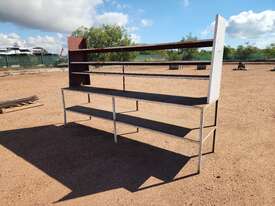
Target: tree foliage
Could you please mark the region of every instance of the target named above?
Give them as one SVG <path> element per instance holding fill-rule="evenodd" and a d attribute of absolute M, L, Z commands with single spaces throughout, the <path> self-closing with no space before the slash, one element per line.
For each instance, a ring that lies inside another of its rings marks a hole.
<path fill-rule="evenodd" d="M 191 60 L 198 56 L 199 52 L 200 51 L 196 48 L 183 48 L 185 49 L 181 49 L 182 60 Z M 197 40 L 197 37 L 193 36 L 190 32 L 188 35 L 182 38 L 181 42 L 188 41 L 193 41 Z"/>
<path fill-rule="evenodd" d="M 81 27 L 76 30 L 72 33 L 72 36 L 78 37 L 82 37 L 86 38 L 88 48 L 102 48 L 107 47 L 126 46 L 133 45 L 134 43 L 131 39 L 126 30 L 122 27 L 114 25 L 104 25 L 101 27 L 90 27 L 92 28 Z M 134 59 L 136 54 L 133 52 L 126 52 L 122 53 L 115 53 L 95 54 L 91 54 L 89 57 L 90 60 L 103 61 L 128 61 L 132 59 Z"/>
<path fill-rule="evenodd" d="M 176 49 L 160 51 L 151 51 L 133 52 L 117 53 L 95 54 L 90 55 L 89 58 L 90 60 L 101 61 L 127 61 L 135 59 L 144 59 L 142 58 L 136 58 L 137 54 L 140 57 L 145 57 L 145 60 L 151 61 L 164 59 L 169 60 L 210 60 L 212 55 L 212 51 L 203 49 L 191 48 L 186 48 L 182 49 Z M 125 28 L 117 26 L 111 25 L 104 25 L 101 27 L 90 27 L 92 28 L 81 27 L 74 31 L 71 35 L 78 37 L 83 37 L 87 39 L 87 44 L 88 48 L 101 48 L 105 47 L 126 46 L 133 45 L 134 43 L 131 39 L 127 32 Z M 249 61 L 262 60 L 275 59 L 275 43 L 263 49 L 258 48 L 247 43 L 245 45 L 241 45 L 236 48 L 228 46 L 224 46 L 224 60 L 235 61 Z M 194 36 L 190 33 L 182 38 L 181 41 L 190 41 L 197 40 L 197 36 Z"/>

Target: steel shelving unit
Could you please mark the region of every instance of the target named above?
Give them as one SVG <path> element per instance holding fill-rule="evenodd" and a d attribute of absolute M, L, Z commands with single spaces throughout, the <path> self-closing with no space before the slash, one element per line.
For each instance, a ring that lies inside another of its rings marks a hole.
<path fill-rule="evenodd" d="M 221 76 L 223 59 L 224 38 L 225 32 L 225 19 L 217 14 L 214 38 L 212 39 L 191 41 L 171 43 L 147 45 L 128 46 L 124 47 L 98 48 L 86 48 L 86 43 L 84 38 L 72 37 L 68 37 L 69 61 L 69 87 L 61 88 L 64 111 L 64 124 L 67 124 L 67 112 L 73 112 L 91 117 L 95 117 L 113 121 L 114 142 L 118 143 L 117 130 L 117 123 L 133 125 L 139 128 L 143 128 L 157 132 L 165 133 L 170 136 L 177 137 L 182 139 L 190 130 L 186 128 L 154 120 L 138 117 L 116 112 L 116 98 L 124 98 L 136 101 L 136 110 L 139 111 L 139 101 L 150 102 L 181 107 L 188 107 L 194 108 L 200 111 L 200 123 L 198 140 L 194 140 L 186 139 L 198 145 L 198 160 L 197 173 L 201 171 L 202 148 L 204 141 L 213 134 L 212 151 L 215 152 L 215 143 L 217 127 L 218 104 L 220 93 Z M 128 52 L 152 50 L 178 49 L 183 48 L 199 48 L 202 47 L 212 47 L 212 61 L 176 61 L 154 62 L 124 62 L 120 61 L 110 62 L 88 61 L 88 54 L 95 53 L 122 52 Z M 129 77 L 148 78 L 172 78 L 181 79 L 202 80 L 209 81 L 208 88 L 208 95 L 201 97 L 191 97 L 172 95 L 153 93 L 148 93 L 141 91 L 134 91 L 126 90 L 125 83 L 125 77 Z M 169 65 L 210 65 L 210 75 L 195 75 L 165 74 L 133 73 L 125 72 L 124 67 L 129 65 L 140 66 L 146 65 L 150 66 Z M 64 91 L 79 92 L 88 94 L 88 102 L 90 102 L 90 94 L 95 95 L 102 95 L 112 97 L 112 112 L 80 105 L 66 107 Z M 107 88 L 100 88 L 91 86 L 90 75 L 100 75 L 123 76 L 123 86 L 122 90 Z M 205 111 L 212 105 L 215 107 L 215 114 L 214 125 L 212 129 L 208 134 L 204 134 Z M 89 70 L 89 65 L 96 66 L 105 66 L 122 65 L 122 72 L 104 72 Z"/>

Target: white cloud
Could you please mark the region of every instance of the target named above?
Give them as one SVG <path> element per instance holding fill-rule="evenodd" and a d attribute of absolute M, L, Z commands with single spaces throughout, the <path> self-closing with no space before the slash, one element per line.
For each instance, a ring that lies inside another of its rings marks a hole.
<path fill-rule="evenodd" d="M 111 2 L 112 5 L 116 7 L 116 8 L 122 10 L 120 9 L 125 9 L 129 7 L 127 4 L 120 3 L 114 0 L 113 1 L 107 0 L 107 2 Z"/>
<path fill-rule="evenodd" d="M 245 11 L 235 16 L 231 16 L 228 20 L 228 23 L 227 32 L 230 36 L 234 38 L 249 39 L 254 38 L 252 39 L 259 38 L 260 38 L 266 35 L 266 34 L 275 35 L 275 11 L 269 10 L 264 11 L 259 13 L 254 13 L 254 12 L 250 10 L 251 11 Z"/>
<path fill-rule="evenodd" d="M 144 27 L 149 27 L 153 25 L 153 21 L 151 20 L 146 19 L 142 19 L 141 21 L 141 25 Z"/>
<path fill-rule="evenodd" d="M 133 33 L 131 32 L 135 32 L 139 30 L 139 27 L 133 26 L 129 27 L 126 28 L 128 32 Z"/>
<path fill-rule="evenodd" d="M 38 29 L 45 31 L 64 32 L 70 32 L 74 30 L 80 26 L 85 26 L 87 27 L 97 25 L 110 23 L 114 24 L 123 25 L 127 24 L 128 18 L 126 14 L 120 13 L 110 12 L 108 13 L 98 14 L 96 10 L 98 6 L 103 4 L 105 0 L 36 0 L 0 0 L 0 21 L 5 22 L 9 22 L 14 23 L 21 26 Z"/>
<path fill-rule="evenodd" d="M 12 46 L 16 43 L 21 46 L 24 46 L 25 45 L 25 41 L 23 41 L 19 35 L 15 33 L 3 34 L 5 33 L 0 33 L 0 42 L 1 48 L 4 48 L 8 46 Z"/>
<path fill-rule="evenodd" d="M 258 13 L 256 13 L 250 10 L 251 11 L 244 11 L 236 15 L 230 17 L 226 20 L 227 28 L 226 30 L 227 34 L 227 39 L 232 40 L 237 40 L 245 42 L 250 42 L 250 44 L 263 48 L 268 45 L 275 42 L 275 11 L 270 10 L 266 10 Z M 208 37 L 213 35 L 215 22 L 213 22 L 201 32 L 201 37 Z"/>
<path fill-rule="evenodd" d="M 15 33 L 3 34 L 5 33 L 0 33 L 0 42 L 1 48 L 12 46 L 16 43 L 21 47 L 28 48 L 38 47 L 42 47 L 49 51 L 50 52 L 54 53 L 58 53 L 62 50 L 61 49 L 66 47 L 66 40 L 64 36 L 60 34 L 58 34 L 55 36 L 47 36 L 49 35 L 43 36 L 31 36 L 25 39 L 24 39 L 17 34 Z"/>
<path fill-rule="evenodd" d="M 120 26 L 125 26 L 127 24 L 128 20 L 128 16 L 122 13 L 111 12 L 105 13 L 101 15 L 96 16 L 97 24 L 114 24 Z"/>
<path fill-rule="evenodd" d="M 130 38 L 136 43 L 140 43 L 141 37 L 139 35 L 135 34 L 130 34 Z"/>

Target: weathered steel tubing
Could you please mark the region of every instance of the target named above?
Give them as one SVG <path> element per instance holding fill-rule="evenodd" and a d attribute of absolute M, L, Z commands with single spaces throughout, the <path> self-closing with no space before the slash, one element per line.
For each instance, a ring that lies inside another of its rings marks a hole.
<path fill-rule="evenodd" d="M 136 51 L 155 50 L 175 49 L 184 48 L 195 48 L 208 47 L 212 47 L 213 45 L 213 39 L 207 39 L 205 40 L 188 41 L 182 42 L 175 42 L 169 43 L 155 44 L 143 45 L 125 46 L 113 47 L 99 48 L 79 49 L 75 49 L 69 50 L 69 52 L 80 53 L 97 53 L 116 52 L 125 52 Z"/>

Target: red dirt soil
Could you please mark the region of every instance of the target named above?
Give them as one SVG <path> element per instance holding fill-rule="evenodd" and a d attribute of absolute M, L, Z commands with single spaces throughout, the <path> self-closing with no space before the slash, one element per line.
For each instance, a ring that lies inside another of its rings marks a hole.
<path fill-rule="evenodd" d="M 30 108 L 20 107 L 5 111 L 0 117 L 0 205 L 26 205 L 30 206 L 47 205 L 94 205 L 200 205 L 275 205 L 275 161 L 274 157 L 275 139 L 275 73 L 270 71 L 273 65 L 258 65 L 248 66 L 248 71 L 232 71 L 233 65 L 224 65 L 219 113 L 216 152 L 203 156 L 202 172 L 198 175 L 192 175 L 196 170 L 197 158 L 189 158 L 197 153 L 197 146 L 181 139 L 170 138 L 169 136 L 142 129 L 138 133 L 134 133 L 135 127 L 118 124 L 119 143 L 114 145 L 112 133 L 112 122 L 68 113 L 68 119 L 71 123 L 64 127 L 62 105 L 60 88 L 65 87 L 68 81 L 67 72 L 52 72 L 0 77 L 0 101 L 35 95 L 39 96 L 42 106 Z M 140 111 L 128 115 L 137 115 L 186 127 L 192 129 L 187 135 L 191 138 L 197 137 L 199 112 L 192 109 L 140 102 Z M 126 78 L 126 88 L 131 90 L 200 96 L 207 93 L 207 85 L 205 81 L 175 80 Z M 107 85 L 113 88 L 121 88 L 121 77 L 94 76 L 91 81 L 97 86 Z M 78 93 L 66 92 L 67 105 L 80 104 L 87 104 L 87 95 Z M 111 110 L 111 98 L 92 95 L 92 106 L 103 109 Z M 135 101 L 117 99 L 118 112 L 133 110 L 135 106 Z M 178 71 L 168 71 L 172 73 L 199 73 L 192 66 Z M 213 108 L 208 111 L 207 125 L 213 121 Z M 209 138 L 203 152 L 210 152 L 212 138 Z M 168 72 L 167 68 L 159 67 L 147 71 Z M 200 75 L 209 71 L 200 71 Z"/>

